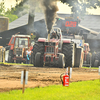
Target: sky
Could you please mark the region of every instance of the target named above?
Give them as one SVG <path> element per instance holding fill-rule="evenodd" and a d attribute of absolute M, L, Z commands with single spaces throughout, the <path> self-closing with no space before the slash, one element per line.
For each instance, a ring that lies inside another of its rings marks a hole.
<path fill-rule="evenodd" d="M 60 2 L 57 3 L 57 4 L 59 8 L 59 11 L 57 12 L 62 13 L 71 13 L 71 9 L 70 8 L 72 7 L 67 7 L 69 6 Z M 100 15 L 100 8 L 96 9 L 88 9 L 86 10 L 90 13 L 88 14 Z"/>
<path fill-rule="evenodd" d="M 58 13 L 69 13 L 67 14 L 71 13 L 71 11 L 70 7 L 67 7 L 69 6 L 60 2 L 57 2 L 57 5 L 59 9 Z M 13 8 L 16 4 L 16 1 L 15 3 L 16 0 L 4 0 L 6 8 L 11 8 L 11 4 L 12 6 Z M 87 10 L 89 13 L 90 14 L 100 15 L 100 8 L 96 9 L 94 9 L 90 10 L 92 9 L 87 9 Z M 20 1 L 22 0 L 18 0 Z M 0 0 L 1 1 L 3 0 Z"/>

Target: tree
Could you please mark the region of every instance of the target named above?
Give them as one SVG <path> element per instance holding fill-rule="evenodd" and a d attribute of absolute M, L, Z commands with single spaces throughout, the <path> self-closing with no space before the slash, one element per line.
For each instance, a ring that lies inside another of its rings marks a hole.
<path fill-rule="evenodd" d="M 87 13 L 86 10 L 86 8 L 90 8 L 93 9 L 91 8 L 97 9 L 98 5 L 100 8 L 100 0 L 59 0 L 63 3 L 69 4 L 67 5 L 73 8 L 71 10 L 75 16 L 80 16 L 81 15 L 82 16 Z"/>
<path fill-rule="evenodd" d="M 5 9 L 4 2 L 3 0 L 0 4 L 0 16 L 3 16 L 5 12 Z"/>

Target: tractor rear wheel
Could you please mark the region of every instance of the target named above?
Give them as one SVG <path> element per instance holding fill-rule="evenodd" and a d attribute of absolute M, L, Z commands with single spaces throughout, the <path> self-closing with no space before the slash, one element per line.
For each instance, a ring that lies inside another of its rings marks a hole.
<path fill-rule="evenodd" d="M 34 44 L 33 49 L 33 65 L 36 66 L 35 61 L 35 56 L 37 53 L 38 52 L 42 53 L 41 54 L 41 68 L 43 65 L 43 60 L 44 52 L 45 48 L 43 43 L 38 42 Z"/>
<path fill-rule="evenodd" d="M 99 60 L 95 60 L 94 65 L 94 67 L 98 67 L 99 65 Z"/>
<path fill-rule="evenodd" d="M 35 65 L 36 67 L 40 67 L 41 65 L 41 53 L 39 52 L 37 52 L 35 56 Z"/>
<path fill-rule="evenodd" d="M 95 57 L 96 53 L 93 53 L 92 56 L 92 61 L 91 59 L 92 63 L 92 67 L 94 67 Z"/>
<path fill-rule="evenodd" d="M 65 61 L 64 56 L 65 55 L 61 54 L 60 53 L 58 61 L 58 65 L 60 68 L 64 68 L 65 66 Z"/>
<path fill-rule="evenodd" d="M 94 52 L 92 55 L 92 67 L 98 67 L 100 64 L 100 53 L 98 52 Z"/>
<path fill-rule="evenodd" d="M 90 59 L 91 61 L 91 54 L 89 52 L 86 56 L 86 61 L 87 67 L 89 67 L 91 62 Z"/>
<path fill-rule="evenodd" d="M 74 65 L 73 66 L 74 62 L 74 56 L 75 54 L 74 43 L 65 43 L 67 44 L 63 44 L 62 51 L 62 52 L 65 56 L 65 67 L 69 67 L 67 66 L 73 67 Z"/>

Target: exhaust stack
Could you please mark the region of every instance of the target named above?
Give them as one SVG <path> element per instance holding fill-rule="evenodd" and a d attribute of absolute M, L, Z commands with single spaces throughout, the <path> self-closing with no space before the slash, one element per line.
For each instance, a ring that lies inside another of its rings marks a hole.
<path fill-rule="evenodd" d="M 48 33 L 48 43 L 50 40 L 50 33 Z"/>
<path fill-rule="evenodd" d="M 57 1 L 58 0 L 43 0 L 42 4 L 44 11 L 46 24 L 48 33 L 48 41 L 50 41 L 50 32 L 56 20 L 55 21 L 56 15 L 57 10 L 58 12 Z"/>

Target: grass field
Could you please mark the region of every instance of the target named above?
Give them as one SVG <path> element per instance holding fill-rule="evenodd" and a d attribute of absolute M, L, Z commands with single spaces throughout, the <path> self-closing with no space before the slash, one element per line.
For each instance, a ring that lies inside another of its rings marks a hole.
<path fill-rule="evenodd" d="M 6 63 L 0 62 L 0 64 L 7 65 L 20 65 L 29 66 L 33 66 L 33 64 L 24 64 L 20 63 L 22 64 L 18 63 Z"/>
<path fill-rule="evenodd" d="M 43 87 L 37 88 L 31 88 L 31 89 L 29 88 L 25 89 L 25 93 L 23 94 L 22 95 L 22 90 L 15 90 L 8 92 L 0 93 L 0 100 L 99 100 L 100 98 L 100 84 L 99 80 L 95 80 L 93 81 L 86 81 L 76 82 L 70 83 L 69 87 L 64 87 L 61 85 L 55 85 L 42 88 Z"/>
<path fill-rule="evenodd" d="M 33 66 L 33 64 L 24 64 L 20 63 L 22 64 L 18 63 L 6 63 L 0 62 L 0 64 L 9 65 L 20 65 L 29 66 Z M 92 68 L 83 66 L 82 68 L 93 69 L 98 69 L 98 67 L 90 67 Z"/>

